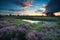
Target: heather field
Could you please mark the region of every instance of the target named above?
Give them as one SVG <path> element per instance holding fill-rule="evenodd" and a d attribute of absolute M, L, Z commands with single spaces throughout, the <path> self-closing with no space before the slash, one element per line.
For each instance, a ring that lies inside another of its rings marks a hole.
<path fill-rule="evenodd" d="M 0 40 L 60 40 L 60 0 L 0 0 Z"/>
<path fill-rule="evenodd" d="M 7 18 L 0 18 L 0 40 L 60 40 L 60 22 L 57 20 L 53 21 L 50 21 L 51 20 L 52 20 L 52 18 L 50 18 L 50 20 L 48 19 L 49 21 L 46 20 L 41 21 L 43 20 L 38 21 L 34 20 L 36 21 L 32 20 L 28 19 L 30 20 L 24 19 L 14 18 L 10 17 L 12 18 L 5 17 Z M 54 19 L 58 19 L 56 18 L 55 18 Z"/>

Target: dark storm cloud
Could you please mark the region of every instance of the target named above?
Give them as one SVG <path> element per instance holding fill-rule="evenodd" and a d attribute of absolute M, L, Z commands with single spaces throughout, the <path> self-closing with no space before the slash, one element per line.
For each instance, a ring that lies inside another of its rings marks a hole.
<path fill-rule="evenodd" d="M 46 8 L 46 12 L 53 12 L 60 11 L 60 0 L 50 0 L 50 1 L 47 6 Z"/>

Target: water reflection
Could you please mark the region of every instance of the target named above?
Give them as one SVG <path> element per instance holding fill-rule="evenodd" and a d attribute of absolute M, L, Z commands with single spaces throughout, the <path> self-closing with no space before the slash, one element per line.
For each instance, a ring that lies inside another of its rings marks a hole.
<path fill-rule="evenodd" d="M 51 21 L 41 21 L 33 20 L 29 20 L 23 19 L 22 21 L 33 23 L 40 23 L 50 25 L 55 25 L 56 23 L 57 22 Z"/>

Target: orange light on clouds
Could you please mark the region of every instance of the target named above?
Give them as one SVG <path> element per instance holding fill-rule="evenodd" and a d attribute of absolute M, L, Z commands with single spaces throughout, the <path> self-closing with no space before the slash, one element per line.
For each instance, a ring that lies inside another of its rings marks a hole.
<path fill-rule="evenodd" d="M 22 11 L 20 11 L 12 15 L 17 15 L 28 16 L 46 16 L 46 14 L 41 12 L 37 12 L 25 10 L 25 11 L 20 12 Z"/>
<path fill-rule="evenodd" d="M 55 12 L 54 15 L 56 16 L 60 16 L 60 12 Z"/>

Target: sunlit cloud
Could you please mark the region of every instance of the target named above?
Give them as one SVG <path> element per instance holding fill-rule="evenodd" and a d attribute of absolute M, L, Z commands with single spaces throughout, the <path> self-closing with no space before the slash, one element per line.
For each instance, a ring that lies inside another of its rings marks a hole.
<path fill-rule="evenodd" d="M 7 15 L 11 15 L 9 14 L 13 15 L 18 16 L 16 15 L 25 16 L 45 16 L 47 15 L 41 12 L 37 12 L 28 10 L 24 10 L 22 11 L 9 11 L 1 12 L 0 14 L 4 15 L 2 14 Z"/>
<path fill-rule="evenodd" d="M 43 4 L 44 9 L 48 4 Z"/>
<path fill-rule="evenodd" d="M 45 12 L 46 8 L 41 8 L 39 9 L 43 11 L 41 12 Z"/>
<path fill-rule="evenodd" d="M 33 5 L 31 3 L 34 1 L 32 0 L 25 0 L 22 2 L 16 1 L 17 6 L 18 5 L 22 5 L 20 6 L 24 8 L 28 8 Z"/>
<path fill-rule="evenodd" d="M 9 12 L 1 12 L 1 14 L 5 15 L 4 14 L 12 14 L 12 15 L 42 15 L 42 13 L 47 9 L 45 8 L 46 4 L 44 3 L 49 2 L 46 0 L 45 2 L 44 0 L 4 0 L 2 1 L 2 0 L 0 1 L 1 5 L 0 5 L 0 10 L 8 10 Z M 37 11 L 40 10 L 39 12 L 36 12 Z M 10 12 L 13 11 L 13 12 Z M 25 10 L 23 11 L 23 10 Z M 8 2 L 7 2 L 8 1 Z M 43 4 L 44 4 L 44 5 Z M 43 6 L 43 7 L 42 7 Z M 35 12 L 34 12 L 35 11 Z"/>
<path fill-rule="evenodd" d="M 22 15 L 33 16 L 43 16 L 41 15 L 46 16 L 46 14 L 44 14 L 41 12 L 37 12 L 25 10 L 26 11 L 20 11 L 12 15 Z"/>
<path fill-rule="evenodd" d="M 31 4 L 27 2 L 23 2 L 23 6 L 21 7 L 26 8 L 30 8 L 28 7 L 33 6 Z"/>
<path fill-rule="evenodd" d="M 56 16 L 60 16 L 60 12 L 55 12 L 54 15 Z"/>

